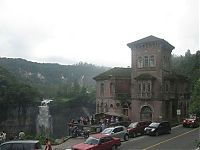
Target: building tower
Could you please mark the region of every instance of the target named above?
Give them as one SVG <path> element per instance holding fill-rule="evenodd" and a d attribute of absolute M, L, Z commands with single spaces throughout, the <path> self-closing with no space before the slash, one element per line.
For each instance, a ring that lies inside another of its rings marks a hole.
<path fill-rule="evenodd" d="M 158 38 L 154 36 L 149 36 L 147 37 L 128 44 L 127 45 L 131 50 L 131 59 L 132 57 L 131 64 L 132 71 L 131 78 L 131 95 L 132 103 L 131 107 L 132 111 L 130 118 L 134 121 L 143 120 L 172 120 L 172 99 L 169 94 L 170 88 L 170 81 L 165 79 L 171 74 L 171 53 L 175 46 L 173 46 L 163 39 Z"/>

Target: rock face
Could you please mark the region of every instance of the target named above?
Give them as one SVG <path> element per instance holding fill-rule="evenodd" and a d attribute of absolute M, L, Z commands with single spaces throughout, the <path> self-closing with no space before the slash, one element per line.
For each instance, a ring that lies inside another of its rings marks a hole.
<path fill-rule="evenodd" d="M 26 114 L 23 115 L 25 116 L 18 116 L 18 110 L 16 109 L 9 110 L 9 115 L 8 115 L 6 120 L 2 121 L 0 124 L 0 130 L 5 131 L 7 134 L 7 139 L 11 139 L 17 137 L 20 131 L 24 131 L 26 133 L 31 134 L 35 134 L 36 126 L 36 119 L 38 112 L 37 107 L 27 107 L 26 110 Z"/>

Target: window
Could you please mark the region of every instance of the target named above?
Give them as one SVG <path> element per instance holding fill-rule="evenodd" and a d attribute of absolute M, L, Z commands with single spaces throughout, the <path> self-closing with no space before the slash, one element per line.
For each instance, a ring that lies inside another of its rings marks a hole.
<path fill-rule="evenodd" d="M 138 57 L 138 68 L 142 68 L 143 66 L 142 57 Z"/>
<path fill-rule="evenodd" d="M 113 95 L 114 93 L 114 84 L 112 83 L 110 83 L 110 95 Z"/>
<path fill-rule="evenodd" d="M 149 66 L 148 61 L 148 56 L 145 56 L 144 59 L 144 67 L 148 67 Z"/>
<path fill-rule="evenodd" d="M 5 144 L 1 146 L 0 149 L 3 150 L 10 150 L 11 148 L 11 144 Z"/>
<path fill-rule="evenodd" d="M 155 57 L 156 56 L 153 55 L 149 56 L 145 56 L 143 57 L 141 56 L 137 58 L 137 66 L 138 68 L 149 67 L 155 67 L 156 66 Z"/>
<path fill-rule="evenodd" d="M 150 56 L 150 67 L 155 67 L 155 63 L 154 56 Z"/>
<path fill-rule="evenodd" d="M 23 150 L 23 145 L 19 143 L 14 143 L 12 146 L 12 150 Z"/>
<path fill-rule="evenodd" d="M 145 92 L 146 90 L 146 84 L 144 82 L 142 85 L 142 92 Z"/>
<path fill-rule="evenodd" d="M 165 82 L 165 92 L 169 92 L 169 82 Z"/>
<path fill-rule="evenodd" d="M 151 88 L 151 85 L 148 81 L 147 86 L 147 92 L 150 92 Z"/>
<path fill-rule="evenodd" d="M 151 81 L 141 81 L 139 82 L 138 83 L 138 96 L 141 98 L 150 97 L 151 95 L 152 89 L 152 85 Z"/>
<path fill-rule="evenodd" d="M 103 96 L 104 94 L 104 83 L 101 83 L 100 88 L 100 95 Z"/>

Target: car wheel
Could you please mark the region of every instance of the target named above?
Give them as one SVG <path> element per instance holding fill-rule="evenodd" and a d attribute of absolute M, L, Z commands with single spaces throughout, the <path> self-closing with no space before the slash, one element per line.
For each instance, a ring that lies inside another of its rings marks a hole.
<path fill-rule="evenodd" d="M 171 130 L 169 128 L 168 133 L 169 134 L 171 134 Z"/>
<path fill-rule="evenodd" d="M 117 146 L 115 145 L 113 145 L 111 149 L 112 150 L 117 150 Z"/>
<path fill-rule="evenodd" d="M 134 139 L 136 137 L 136 133 L 133 133 L 132 136 Z"/>
<path fill-rule="evenodd" d="M 157 136 L 159 136 L 158 130 L 155 134 Z"/>
<path fill-rule="evenodd" d="M 84 138 L 88 138 L 89 137 L 89 133 L 84 133 Z"/>
<path fill-rule="evenodd" d="M 128 134 L 125 134 L 124 136 L 124 140 L 127 141 L 129 140 L 129 138 Z"/>

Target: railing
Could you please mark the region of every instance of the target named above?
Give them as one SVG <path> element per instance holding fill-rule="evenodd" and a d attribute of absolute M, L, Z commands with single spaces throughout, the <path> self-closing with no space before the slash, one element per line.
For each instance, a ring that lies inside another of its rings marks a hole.
<path fill-rule="evenodd" d="M 137 93 L 137 98 L 144 99 L 148 99 L 152 98 L 153 94 L 152 92 L 145 92 L 141 93 Z"/>

